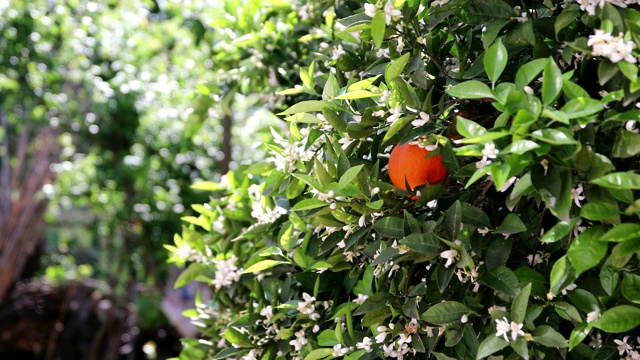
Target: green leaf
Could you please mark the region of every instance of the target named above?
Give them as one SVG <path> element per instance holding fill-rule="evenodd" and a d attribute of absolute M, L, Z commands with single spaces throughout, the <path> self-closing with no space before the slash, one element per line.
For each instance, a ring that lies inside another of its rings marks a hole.
<path fill-rule="evenodd" d="M 465 119 L 465 118 L 458 116 L 456 123 L 456 129 L 460 135 L 466 138 L 478 137 L 483 135 L 487 133 L 486 129 L 474 121 Z"/>
<path fill-rule="evenodd" d="M 543 77 L 542 88 L 542 100 L 544 105 L 553 104 L 562 91 L 562 86 L 563 82 L 562 73 L 553 59 L 554 58 L 550 58 L 545 68 Z"/>
<path fill-rule="evenodd" d="M 527 230 L 527 227 L 518 216 L 514 213 L 509 213 L 505 218 L 500 226 L 498 227 L 497 232 L 507 235 L 512 234 L 523 232 Z"/>
<path fill-rule="evenodd" d="M 526 313 L 530 295 L 531 293 L 532 284 L 530 283 L 523 287 L 513 301 L 511 309 L 512 315 L 511 320 L 517 323 L 523 323 Z"/>
<path fill-rule="evenodd" d="M 640 153 L 640 135 L 632 132 L 626 131 L 621 131 L 616 138 L 614 142 L 613 147 L 611 153 L 612 156 L 618 158 L 626 158 L 634 156 Z"/>
<path fill-rule="evenodd" d="M 622 333 L 633 329 L 640 325 L 640 308 L 630 305 L 619 305 L 604 312 L 599 319 L 594 322 L 593 326 L 606 332 L 611 333 Z"/>
<path fill-rule="evenodd" d="M 360 171 L 364 165 L 359 165 L 350 168 L 342 175 L 339 181 L 339 188 L 343 188 L 352 182 L 357 176 Z"/>
<path fill-rule="evenodd" d="M 312 114 L 305 112 L 301 113 L 298 113 L 287 117 L 283 120 L 295 123 L 317 124 L 322 124 L 322 120 L 321 120 L 316 116 Z"/>
<path fill-rule="evenodd" d="M 611 296 L 614 292 L 618 284 L 619 279 L 618 274 L 618 270 L 612 263 L 612 256 L 610 256 L 605 262 L 600 271 L 599 277 L 601 285 L 608 295 Z"/>
<path fill-rule="evenodd" d="M 462 224 L 461 205 L 458 199 L 451 206 L 448 210 L 445 216 L 445 228 L 451 240 L 452 241 L 456 240 Z"/>
<path fill-rule="evenodd" d="M 492 269 L 482 277 L 482 281 L 488 286 L 513 298 L 519 294 L 519 282 L 515 274 L 508 268 L 504 266 L 499 266 Z"/>
<path fill-rule="evenodd" d="M 439 255 L 443 249 L 435 235 L 431 232 L 427 233 L 416 233 L 410 234 L 403 239 L 399 241 L 399 243 L 408 247 L 412 250 L 420 253 L 435 256 Z"/>
<path fill-rule="evenodd" d="M 335 97 L 335 100 L 353 100 L 366 98 L 377 97 L 381 95 L 370 91 L 366 90 L 356 90 L 354 91 L 350 91 L 344 94 Z"/>
<path fill-rule="evenodd" d="M 320 348 L 312 351 L 303 359 L 306 360 L 316 360 L 323 359 L 333 354 L 333 349 L 331 348 Z"/>
<path fill-rule="evenodd" d="M 549 243 L 558 241 L 571 233 L 571 232 L 575 227 L 580 218 L 576 217 L 568 221 L 560 221 L 550 229 L 540 238 L 540 242 Z"/>
<path fill-rule="evenodd" d="M 455 301 L 445 301 L 432 306 L 420 316 L 420 319 L 432 323 L 440 325 L 448 324 L 460 320 L 462 316 L 470 313 L 472 311 L 465 305 Z"/>
<path fill-rule="evenodd" d="M 382 10 L 378 10 L 374 16 L 372 20 L 371 27 L 371 34 L 374 44 L 376 48 L 380 48 L 384 39 L 386 28 L 386 15 Z"/>
<path fill-rule="evenodd" d="M 485 70 L 491 81 L 495 84 L 507 65 L 508 56 L 507 50 L 502 43 L 501 39 L 498 39 L 486 52 L 483 60 L 484 64 Z"/>
<path fill-rule="evenodd" d="M 623 272 L 623 280 L 621 286 L 622 293 L 624 297 L 628 300 L 637 304 L 640 304 L 640 276 L 626 272 Z"/>
<path fill-rule="evenodd" d="M 320 200 L 311 198 L 313 199 L 305 199 L 299 202 L 295 205 L 291 209 L 297 211 L 304 210 L 309 210 L 326 206 L 329 204 L 325 201 Z"/>
<path fill-rule="evenodd" d="M 235 345 L 240 347 L 249 348 L 253 348 L 253 345 L 247 336 L 234 328 L 227 328 L 224 332 L 224 336 L 226 340 Z"/>
<path fill-rule="evenodd" d="M 291 115 L 300 113 L 311 112 L 315 112 L 320 111 L 329 106 L 329 103 L 325 101 L 315 100 L 309 100 L 305 101 L 302 101 L 295 104 L 286 110 L 277 115 Z"/>
<path fill-rule="evenodd" d="M 373 227 L 381 236 L 386 237 L 399 239 L 405 237 L 404 230 L 404 221 L 402 218 L 389 216 L 380 219 L 376 221 Z"/>
<path fill-rule="evenodd" d="M 400 77 L 407 64 L 410 57 L 410 52 L 404 53 L 404 55 L 393 62 L 386 68 L 385 75 L 385 80 L 387 84 L 391 84 L 395 78 Z"/>
<path fill-rule="evenodd" d="M 271 260 L 262 260 L 252 265 L 248 268 L 243 271 L 243 274 L 247 274 L 256 272 L 260 272 L 267 269 L 277 266 L 284 263 L 283 261 Z"/>
<path fill-rule="evenodd" d="M 594 202 L 596 201 L 585 204 L 582 208 L 580 214 L 581 217 L 591 220 L 604 220 L 616 216 L 620 214 L 620 210 L 616 204 L 601 202 Z"/>
<path fill-rule="evenodd" d="M 591 181 L 591 183 L 607 188 L 620 189 L 628 189 L 635 190 L 640 189 L 640 175 L 630 172 L 614 172 L 616 173 L 611 173 L 598 178 Z"/>
<path fill-rule="evenodd" d="M 540 147 L 538 144 L 529 140 L 521 139 L 509 144 L 504 150 L 503 148 L 502 153 L 512 153 L 516 154 L 521 155 L 529 151 L 534 150 Z"/>
<path fill-rule="evenodd" d="M 537 78 L 542 71 L 547 65 L 550 60 L 547 58 L 541 58 L 529 62 L 521 66 L 518 70 L 516 74 L 515 83 L 516 87 L 521 90 L 530 83 L 533 79 Z"/>
<path fill-rule="evenodd" d="M 554 145 L 579 145 L 579 142 L 572 137 L 568 135 L 564 132 L 560 130 L 556 129 L 540 129 L 542 130 L 537 130 L 531 133 L 531 137 Z"/>
<path fill-rule="evenodd" d="M 452 96 L 463 99 L 484 99 L 482 98 L 496 99 L 495 96 L 489 87 L 485 84 L 479 81 L 475 80 L 471 80 L 456 85 L 449 89 L 447 93 Z"/>
<path fill-rule="evenodd" d="M 534 329 L 531 333 L 534 342 L 547 347 L 556 348 L 564 348 L 569 346 L 568 341 L 558 332 L 551 327 L 547 325 L 540 325 Z"/>
<path fill-rule="evenodd" d="M 606 255 L 608 246 L 605 242 L 598 241 L 604 232 L 603 226 L 592 226 L 581 233 L 574 239 L 569 248 L 567 255 L 573 266 L 576 272 L 576 276 L 596 266 Z"/>
<path fill-rule="evenodd" d="M 202 181 L 204 182 L 199 182 L 194 184 L 189 187 L 192 189 L 197 190 L 208 191 L 212 191 L 225 190 L 225 188 L 221 187 L 222 186 L 217 183 L 210 182 L 206 181 Z"/>
<path fill-rule="evenodd" d="M 333 346 L 339 343 L 336 338 L 335 331 L 330 329 L 326 329 L 321 333 L 319 334 L 317 339 L 318 343 L 318 345 L 323 346 Z"/>
<path fill-rule="evenodd" d="M 600 239 L 600 241 L 611 242 L 621 242 L 633 239 L 640 238 L 640 224 L 630 223 L 622 223 L 615 226 L 605 233 Z"/>
<path fill-rule="evenodd" d="M 493 334 L 489 334 L 489 336 L 483 340 L 483 341 L 479 346 L 478 351 L 476 357 L 477 360 L 483 359 L 503 349 L 509 345 L 509 342 L 505 341 L 502 337 L 498 337 Z"/>
<path fill-rule="evenodd" d="M 187 269 L 183 271 L 177 279 L 174 285 L 174 289 L 179 288 L 189 283 L 194 280 L 204 271 L 210 266 L 200 263 L 191 263 Z"/>
<path fill-rule="evenodd" d="M 491 222 L 487 214 L 481 209 L 474 206 L 469 205 L 465 203 L 461 203 L 461 209 L 462 223 L 480 228 L 489 227 L 491 226 Z"/>
<path fill-rule="evenodd" d="M 570 291 L 567 295 L 573 304 L 582 311 L 586 313 L 593 312 L 591 311 L 599 310 L 599 306 L 598 301 L 595 296 L 591 293 L 583 289 L 578 288 Z"/>
<path fill-rule="evenodd" d="M 573 330 L 570 335 L 569 342 L 569 351 L 570 351 L 582 342 L 588 335 L 591 329 L 592 325 L 584 322 L 577 325 Z"/>
<path fill-rule="evenodd" d="M 328 108 L 325 108 L 322 110 L 322 114 L 332 127 L 339 131 L 343 131 L 343 132 L 347 130 L 347 122 L 344 120 L 339 116 L 332 110 Z"/>
<path fill-rule="evenodd" d="M 592 115 L 604 109 L 604 105 L 600 101 L 593 99 L 589 98 L 585 98 L 579 97 L 571 100 L 559 110 L 567 114 L 570 119 L 578 118 L 587 116 Z"/>

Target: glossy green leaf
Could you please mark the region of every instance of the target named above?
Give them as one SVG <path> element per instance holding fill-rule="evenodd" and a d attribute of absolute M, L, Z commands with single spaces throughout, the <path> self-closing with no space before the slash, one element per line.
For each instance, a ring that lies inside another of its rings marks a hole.
<path fill-rule="evenodd" d="M 378 10 L 372 20 L 371 27 L 371 34 L 374 44 L 376 48 L 380 48 L 384 39 L 386 28 L 386 15 L 382 10 Z"/>
<path fill-rule="evenodd" d="M 598 178 L 591 181 L 593 184 L 608 188 L 619 189 L 628 189 L 635 190 L 640 189 L 640 175 L 635 173 L 629 172 L 614 172 L 616 173 L 611 173 Z"/>
<path fill-rule="evenodd" d="M 399 239 L 405 236 L 404 229 L 404 221 L 402 218 L 389 216 L 380 219 L 376 221 L 373 227 L 381 236 Z"/>
<path fill-rule="evenodd" d="M 622 333 L 633 329 L 640 325 L 640 308 L 630 305 L 619 305 L 604 312 L 599 319 L 592 323 L 594 327 L 609 333 Z"/>
<path fill-rule="evenodd" d="M 640 224 L 632 223 L 622 223 L 615 226 L 605 233 L 600 239 L 600 241 L 615 242 L 621 242 L 633 239 L 640 238 Z"/>
<path fill-rule="evenodd" d="M 531 133 L 531 137 L 554 145 L 577 145 L 580 143 L 565 132 L 557 129 L 543 129 L 541 130 L 537 130 Z"/>
<path fill-rule="evenodd" d="M 606 243 L 598 240 L 604 232 L 604 228 L 601 226 L 592 226 L 581 233 L 573 240 L 567 252 L 567 255 L 572 264 L 577 276 L 586 271 L 594 267 L 606 256 L 608 247 Z"/>
<path fill-rule="evenodd" d="M 320 111 L 327 107 L 329 103 L 325 101 L 313 100 L 309 100 L 305 101 L 302 101 L 295 104 L 290 107 L 286 110 L 277 115 L 291 115 L 295 114 Z"/>
<path fill-rule="evenodd" d="M 532 81 L 539 76 L 539 75 L 547 65 L 550 60 L 547 58 L 541 58 L 529 62 L 521 66 L 518 70 L 516 74 L 515 83 L 516 87 L 521 90 L 526 86 Z"/>
<path fill-rule="evenodd" d="M 531 333 L 533 337 L 533 341 L 538 344 L 548 347 L 555 348 L 564 348 L 569 346 L 568 341 L 557 331 L 550 326 L 546 325 L 541 325 L 536 327 Z"/>
<path fill-rule="evenodd" d="M 271 260 L 263 260 L 259 262 L 252 265 L 248 268 L 243 271 L 243 274 L 247 274 L 251 273 L 260 272 L 267 269 L 277 266 L 284 263 L 283 261 Z"/>
<path fill-rule="evenodd" d="M 476 356 L 477 360 L 483 359 L 503 349 L 509 345 L 509 342 L 505 341 L 502 337 L 498 337 L 493 334 L 489 334 L 489 336 L 483 340 L 478 349 L 478 352 Z"/>
<path fill-rule="evenodd" d="M 471 80 L 461 83 L 460 83 L 447 90 L 447 93 L 452 96 L 463 99 L 481 99 L 486 98 L 491 99 L 495 99 L 495 96 L 489 87 L 485 84 L 479 81 L 475 80 Z"/>
<path fill-rule="evenodd" d="M 254 347 L 252 343 L 247 336 L 238 330 L 234 328 L 228 328 L 224 331 L 223 335 L 227 341 L 232 344 L 239 347 L 250 348 Z"/>
<path fill-rule="evenodd" d="M 513 301 L 511 308 L 511 320 L 517 323 L 523 323 L 526 313 L 531 293 L 532 284 L 528 283 L 525 287 L 523 287 Z"/>
<path fill-rule="evenodd" d="M 316 360 L 323 359 L 328 357 L 332 354 L 334 350 L 331 348 L 320 348 L 318 349 L 312 350 L 308 355 L 304 357 L 304 360 Z"/>
<path fill-rule="evenodd" d="M 459 116 L 456 122 L 456 128 L 459 134 L 466 138 L 478 137 L 486 134 L 487 130 L 483 127 L 474 121 L 463 118 Z"/>
<path fill-rule="evenodd" d="M 594 99 L 588 98 L 578 98 L 570 100 L 559 110 L 567 114 L 570 119 L 578 118 L 592 115 L 604 109 L 604 105 L 599 101 Z"/>
<path fill-rule="evenodd" d="M 420 319 L 434 324 L 443 325 L 457 321 L 459 321 L 463 315 L 468 315 L 471 311 L 468 307 L 461 303 L 454 301 L 446 301 L 434 305 L 428 308 L 420 317 Z"/>
<path fill-rule="evenodd" d="M 640 304 L 640 276 L 631 273 L 625 272 L 623 274 L 623 278 L 621 286 L 621 290 L 624 297 L 628 300 L 637 304 Z"/>
<path fill-rule="evenodd" d="M 486 285 L 497 291 L 501 292 L 510 297 L 515 297 L 519 292 L 519 282 L 515 274 L 508 268 L 504 266 L 499 266 L 492 269 L 484 275 L 481 279 Z"/>
<path fill-rule="evenodd" d="M 197 277 L 210 267 L 206 264 L 198 263 L 191 263 L 187 269 L 182 272 L 176 281 L 174 285 L 175 289 L 179 288 L 189 283 L 197 278 Z"/>
<path fill-rule="evenodd" d="M 620 214 L 620 210 L 616 204 L 601 202 L 590 202 L 584 205 L 583 205 L 579 215 L 582 217 L 591 220 L 604 220 L 616 216 Z"/>
<path fill-rule="evenodd" d="M 614 142 L 611 154 L 613 157 L 620 158 L 626 158 L 634 156 L 640 153 L 640 134 L 635 133 L 627 131 L 621 131 L 616 138 Z"/>
<path fill-rule="evenodd" d="M 485 70 L 491 81 L 495 84 L 500 76 L 504 70 L 507 64 L 508 56 L 507 50 L 499 38 L 492 46 L 487 49 L 483 60 L 484 64 Z"/>
<path fill-rule="evenodd" d="M 543 104 L 552 104 L 557 98 L 560 94 L 562 90 L 562 86 L 563 80 L 561 71 L 553 59 L 551 58 L 546 65 L 544 71 L 542 86 L 542 100 Z"/>

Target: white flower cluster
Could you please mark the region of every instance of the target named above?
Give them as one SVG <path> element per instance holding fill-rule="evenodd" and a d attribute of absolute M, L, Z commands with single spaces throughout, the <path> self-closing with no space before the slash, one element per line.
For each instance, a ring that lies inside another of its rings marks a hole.
<path fill-rule="evenodd" d="M 620 356 L 624 355 L 626 353 L 625 359 L 632 360 L 640 360 L 640 345 L 634 347 L 628 343 L 630 336 L 626 335 L 622 340 L 616 339 L 615 338 L 614 342 L 617 346 L 618 351 Z M 640 337 L 637 337 L 637 342 L 640 343 Z"/>
<path fill-rule="evenodd" d="M 287 143 L 283 145 L 283 149 L 281 153 L 273 152 L 274 157 L 270 158 L 274 163 L 277 170 L 285 172 L 292 173 L 296 168 L 295 164 L 297 161 L 301 161 L 305 162 L 310 160 L 314 153 L 310 150 L 305 150 L 303 144 L 299 142 L 294 142 L 292 143 Z"/>
<path fill-rule="evenodd" d="M 507 337 L 507 333 L 511 332 L 511 338 L 515 341 L 518 336 L 525 336 L 523 329 L 522 331 L 523 325 L 512 321 L 510 324 L 506 317 L 503 317 L 503 320 L 499 319 L 496 319 L 496 337 L 504 336 L 505 341 L 510 342 L 509 338 Z"/>
<path fill-rule="evenodd" d="M 412 340 L 411 334 L 405 331 L 398 333 L 398 336 L 395 340 L 388 344 L 384 344 L 386 338 L 390 330 L 392 330 L 396 327 L 394 323 L 389 323 L 389 327 L 379 326 L 377 329 L 379 333 L 375 338 L 377 344 L 382 344 L 383 355 L 388 358 L 395 358 L 402 360 L 407 353 L 412 352 L 415 356 L 416 350 L 410 347 Z M 409 327 L 417 327 L 417 319 L 412 319 Z"/>
<path fill-rule="evenodd" d="M 605 3 L 611 3 L 611 4 L 619 7 L 626 8 L 630 4 L 636 4 L 640 3 L 640 1 L 636 0 L 577 0 L 576 2 L 580 5 L 580 9 L 587 12 L 590 15 L 596 15 L 596 5 L 601 9 L 604 7 Z"/>
<path fill-rule="evenodd" d="M 256 219 L 258 223 L 272 223 L 282 215 L 287 213 L 287 210 L 281 207 L 276 205 L 273 209 L 267 206 L 263 207 L 259 201 L 254 201 L 252 205 L 252 209 L 251 216 Z"/>
<path fill-rule="evenodd" d="M 315 312 L 315 303 L 316 299 L 307 293 L 303 293 L 303 297 L 304 301 L 300 301 L 297 308 L 300 313 L 308 315 L 310 319 L 315 321 L 319 319 L 320 315 Z"/>
<path fill-rule="evenodd" d="M 396 9 L 395 8 L 392 1 L 388 0 L 382 10 L 384 11 L 385 15 L 386 24 L 390 25 L 392 20 L 396 21 L 403 16 L 400 10 Z M 365 14 L 373 18 L 379 8 L 382 8 L 382 4 L 379 0 L 375 5 L 368 3 L 364 4 Z"/>
<path fill-rule="evenodd" d="M 238 268 L 235 264 L 238 259 L 234 254 L 229 259 L 225 260 L 218 260 L 215 262 L 216 266 L 216 270 L 215 277 L 212 282 L 216 290 L 220 290 L 220 288 L 232 285 L 234 283 L 240 280 L 243 270 L 242 268 Z"/>
<path fill-rule="evenodd" d="M 595 34 L 590 36 L 587 44 L 593 48 L 591 55 L 594 56 L 600 56 L 608 58 L 611 62 L 616 63 L 624 60 L 630 63 L 635 63 L 638 61 L 632 53 L 632 50 L 636 48 L 636 44 L 632 40 L 624 41 L 622 33 L 615 37 L 610 33 L 608 33 L 603 30 L 597 29 L 599 30 L 595 30 Z"/>

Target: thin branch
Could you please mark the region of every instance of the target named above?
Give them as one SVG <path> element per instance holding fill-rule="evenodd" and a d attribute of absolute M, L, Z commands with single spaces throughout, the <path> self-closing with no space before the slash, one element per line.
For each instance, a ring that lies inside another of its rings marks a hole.
<path fill-rule="evenodd" d="M 4 110 L 0 109 L 0 125 L 4 131 L 4 136 L 2 140 L 2 146 L 4 149 L 1 160 L 0 177 L 0 231 L 8 218 L 11 207 L 10 201 L 11 199 L 11 195 L 10 178 L 11 172 L 9 156 L 9 145 L 8 136 L 9 126 L 7 117 Z"/>

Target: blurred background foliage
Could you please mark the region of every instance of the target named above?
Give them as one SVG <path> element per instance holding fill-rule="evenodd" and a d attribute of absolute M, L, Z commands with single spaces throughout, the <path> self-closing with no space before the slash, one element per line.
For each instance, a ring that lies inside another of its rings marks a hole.
<path fill-rule="evenodd" d="M 158 308 L 166 289 L 173 286 L 164 245 L 181 229 L 180 217 L 192 213 L 188 205 L 206 202 L 208 194 L 189 188 L 200 179 L 217 180 L 228 170 L 262 159 L 266 153 L 262 144 L 273 138 L 269 128 L 283 128 L 273 113 L 308 96 L 303 92 L 280 96 L 275 93 L 300 83 L 299 68 L 308 65 L 310 55 L 331 32 L 322 26 L 323 3 L 296 5 L 288 1 L 155 0 L 101 1 L 0 0 L 0 215 L 0 230 L 19 196 L 20 174 L 31 165 L 39 141 L 36 135 L 49 128 L 57 138 L 56 154 L 60 158 L 49 166 L 56 179 L 47 182 L 31 201 L 49 200 L 42 239 L 34 243 L 24 271 L 14 276 L 13 282 L 35 275 L 57 286 L 71 280 L 95 279 L 119 305 L 137 304 L 137 327 L 161 326 L 167 321 Z M 33 218 L 32 224 L 40 223 L 42 219 Z"/>

